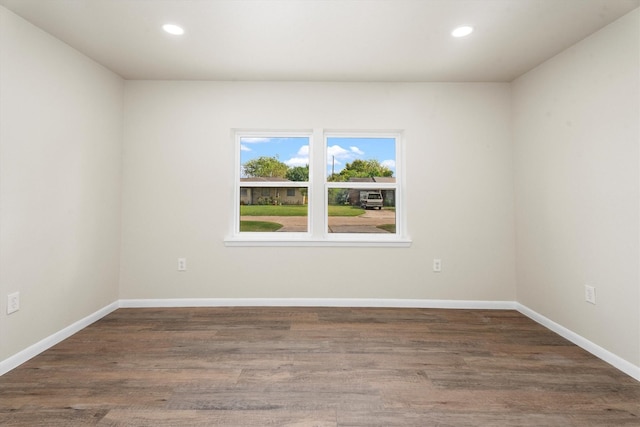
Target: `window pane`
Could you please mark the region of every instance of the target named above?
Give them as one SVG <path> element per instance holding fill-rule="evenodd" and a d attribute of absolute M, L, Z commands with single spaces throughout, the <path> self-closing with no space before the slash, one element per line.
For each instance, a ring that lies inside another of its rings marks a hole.
<path fill-rule="evenodd" d="M 309 137 L 240 137 L 240 146 L 241 178 L 260 178 L 266 180 L 308 181 L 309 163 Z"/>
<path fill-rule="evenodd" d="M 328 207 L 328 233 L 396 233 L 395 189 L 376 189 L 374 182 L 370 188 L 329 188 L 327 193 Z"/>
<path fill-rule="evenodd" d="M 245 181 L 241 187 L 240 212 L 240 232 L 306 232 L 308 228 L 308 187 L 299 187 L 291 188 L 274 185 L 267 187 L 252 187 Z"/>
<path fill-rule="evenodd" d="M 327 137 L 327 182 L 348 182 L 356 178 L 385 177 L 396 177 L 396 139 L 392 137 L 387 138 L 381 137 Z"/>

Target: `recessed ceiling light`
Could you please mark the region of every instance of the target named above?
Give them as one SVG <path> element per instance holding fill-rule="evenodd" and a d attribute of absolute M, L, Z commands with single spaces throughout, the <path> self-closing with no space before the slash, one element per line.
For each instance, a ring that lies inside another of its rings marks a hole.
<path fill-rule="evenodd" d="M 473 32 L 473 27 L 469 26 L 461 26 L 456 28 L 452 31 L 451 35 L 458 38 L 467 36 Z"/>
<path fill-rule="evenodd" d="M 173 24 L 166 24 L 162 27 L 165 32 L 166 32 L 173 35 L 183 35 L 185 30 L 181 27 L 177 25 Z"/>

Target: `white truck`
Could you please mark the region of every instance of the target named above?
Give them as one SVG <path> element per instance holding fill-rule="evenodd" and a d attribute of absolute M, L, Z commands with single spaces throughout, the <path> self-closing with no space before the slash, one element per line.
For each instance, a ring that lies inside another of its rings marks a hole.
<path fill-rule="evenodd" d="M 383 205 L 383 199 L 382 195 L 380 191 L 369 191 L 364 193 L 361 197 L 360 204 L 363 209 L 382 209 Z"/>

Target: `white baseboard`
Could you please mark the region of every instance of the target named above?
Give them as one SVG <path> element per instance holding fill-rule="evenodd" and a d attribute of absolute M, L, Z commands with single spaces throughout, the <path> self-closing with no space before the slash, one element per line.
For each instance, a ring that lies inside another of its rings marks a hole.
<path fill-rule="evenodd" d="M 625 360 L 570 330 L 558 324 L 542 315 L 519 303 L 516 303 L 516 309 L 521 313 L 573 343 L 578 346 L 630 376 L 640 382 L 640 367 L 633 364 Z"/>
<path fill-rule="evenodd" d="M 32 345 L 10 357 L 0 362 L 0 376 L 15 368 L 81 330 L 119 308 L 119 303 L 116 301 L 57 332 Z"/>
<path fill-rule="evenodd" d="M 458 309 L 477 309 L 516 310 L 516 302 L 508 301 L 484 301 L 450 300 L 400 299 L 374 299 L 340 298 L 207 298 L 201 299 L 130 299 L 120 300 L 120 308 L 185 307 L 255 307 L 259 306 L 270 307 L 374 307 L 397 308 L 435 308 Z"/>
<path fill-rule="evenodd" d="M 640 367 L 633 364 L 608 351 L 579 335 L 519 303 L 511 301 L 432 300 L 418 299 L 382 299 L 284 298 L 190 298 L 188 299 L 125 299 L 117 301 L 80 320 L 3 361 L 0 361 L 0 375 L 4 374 L 119 308 L 191 307 L 231 307 L 236 306 L 255 307 L 259 306 L 272 307 L 362 307 L 472 309 L 507 310 L 516 310 L 545 327 L 558 334 L 640 382 Z"/>

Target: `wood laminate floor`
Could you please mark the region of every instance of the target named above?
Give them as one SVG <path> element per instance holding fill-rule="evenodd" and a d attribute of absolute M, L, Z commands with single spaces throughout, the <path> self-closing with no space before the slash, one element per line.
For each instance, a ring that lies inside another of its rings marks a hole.
<path fill-rule="evenodd" d="M 119 309 L 0 378 L 0 424 L 10 426 L 489 426 L 640 426 L 640 383 L 515 311 L 410 309 L 331 308 L 240 308 Z"/>

